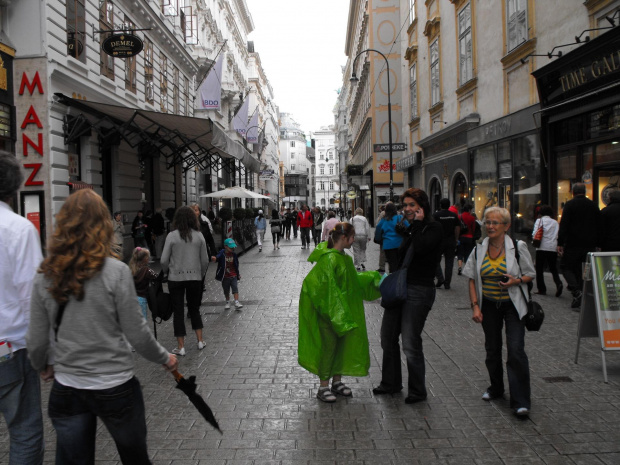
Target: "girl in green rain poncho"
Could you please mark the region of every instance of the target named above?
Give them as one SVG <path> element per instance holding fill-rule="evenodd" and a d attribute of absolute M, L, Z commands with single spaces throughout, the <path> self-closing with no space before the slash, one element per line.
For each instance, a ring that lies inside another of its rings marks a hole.
<path fill-rule="evenodd" d="M 355 231 L 350 223 L 337 223 L 330 233 L 329 240 L 318 245 L 307 260 L 316 264 L 303 282 L 300 298 L 299 313 L 298 362 L 302 367 L 319 376 L 320 384 L 317 398 L 325 402 L 336 402 L 335 394 L 350 397 L 353 393 L 341 380 L 342 375 L 353 376 L 367 376 L 370 364 L 369 347 L 363 301 L 380 298 L 379 285 L 382 277 L 377 271 L 357 272 L 350 256 L 345 254 L 344 249 L 350 248 L 354 240 Z M 330 391 L 329 379 L 333 378 Z"/>

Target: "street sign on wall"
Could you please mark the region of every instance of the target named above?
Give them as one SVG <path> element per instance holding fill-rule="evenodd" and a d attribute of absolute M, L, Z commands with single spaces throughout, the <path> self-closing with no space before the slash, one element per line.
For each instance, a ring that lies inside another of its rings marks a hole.
<path fill-rule="evenodd" d="M 390 144 L 373 144 L 373 151 L 376 153 L 385 152 L 389 152 L 390 150 Z M 400 151 L 404 151 L 408 148 L 406 143 L 392 143 L 392 150 L 393 152 Z"/>

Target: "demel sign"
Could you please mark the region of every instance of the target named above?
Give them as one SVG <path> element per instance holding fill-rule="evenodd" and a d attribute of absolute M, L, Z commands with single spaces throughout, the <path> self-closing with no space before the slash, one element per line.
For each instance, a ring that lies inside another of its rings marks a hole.
<path fill-rule="evenodd" d="M 143 48 L 143 43 L 140 38 L 132 34 L 113 34 L 105 39 L 102 44 L 102 48 L 105 53 L 115 58 L 130 58 L 140 53 Z"/>

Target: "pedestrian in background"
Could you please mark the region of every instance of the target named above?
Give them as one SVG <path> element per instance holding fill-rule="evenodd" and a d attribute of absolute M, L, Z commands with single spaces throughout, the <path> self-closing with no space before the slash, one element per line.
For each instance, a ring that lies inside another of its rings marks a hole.
<path fill-rule="evenodd" d="M 138 303 L 140 304 L 141 310 L 144 318 L 148 321 L 148 310 L 147 295 L 150 282 L 158 279 L 158 274 L 148 266 L 150 258 L 150 253 L 148 249 L 138 247 L 134 249 L 128 265 L 132 274 L 136 291 Z"/>
<path fill-rule="evenodd" d="M 460 232 L 460 221 L 458 215 L 449 211 L 450 203 L 449 199 L 445 198 L 440 200 L 440 209 L 432 215 L 434 219 L 441 224 L 443 232 L 442 253 L 444 258 L 445 274 L 442 270 L 440 261 L 437 267 L 436 274 L 437 282 L 435 287 L 440 288 L 443 284 L 446 289 L 450 289 L 456 248 Z"/>
<path fill-rule="evenodd" d="M 194 203 L 191 207 L 195 214 L 198 220 L 200 231 L 202 234 L 206 244 L 207 248 L 207 253 L 209 257 L 216 254 L 217 250 L 213 237 L 213 229 L 211 224 L 207 217 L 203 215 L 198 204 Z"/>
<path fill-rule="evenodd" d="M 609 202 L 606 207 L 601 210 L 601 251 L 605 252 L 620 251 L 620 190 L 614 190 L 609 196 Z"/>
<path fill-rule="evenodd" d="M 263 210 L 258 210 L 258 216 L 255 218 L 254 223 L 256 230 L 257 241 L 259 249 L 258 251 L 262 253 L 262 246 L 264 238 L 266 227 L 266 220 L 263 214 Z"/>
<path fill-rule="evenodd" d="M 147 226 L 144 221 L 142 211 L 138 211 L 132 223 L 132 236 L 134 239 L 134 247 L 140 247 L 149 248 L 146 240 L 146 230 Z"/>
<path fill-rule="evenodd" d="M 385 273 L 385 268 L 386 258 L 381 241 L 379 241 L 380 249 L 379 258 L 379 262 L 377 271 L 381 273 Z M 384 218 L 385 214 L 385 205 L 382 205 L 379 209 L 379 214 L 375 223 L 376 225 Z M 376 239 L 374 242 L 377 243 Z"/>
<path fill-rule="evenodd" d="M 316 264 L 303 281 L 299 304 L 298 362 L 304 368 L 319 377 L 320 385 L 316 397 L 323 402 L 334 403 L 337 395 L 351 397 L 353 391 L 342 382 L 342 376 L 367 376 L 370 364 L 369 347 L 363 300 L 374 300 L 380 296 L 378 289 L 381 275 L 374 271 L 360 273 L 356 271 L 350 256 L 346 255 L 344 250 L 350 248 L 355 238 L 355 229 L 351 224 L 338 222 L 330 232 L 328 241 L 320 243 L 309 256 L 308 261 Z M 332 379 L 331 390 L 328 385 Z"/>
<path fill-rule="evenodd" d="M 297 238 L 298 232 L 298 218 L 299 212 L 295 206 L 292 212 L 292 220 L 293 238 Z"/>
<path fill-rule="evenodd" d="M 13 212 L 9 204 L 20 188 L 24 179 L 22 170 L 15 156 L 7 152 L 0 151 L 0 333 L 0 409 L 8 429 L 9 455 L 3 457 L 11 465 L 38 465 L 43 462 L 44 448 L 44 438 L 41 405 L 40 383 L 38 375 L 31 365 L 26 340 L 28 322 L 31 317 L 30 302 L 34 277 L 42 258 L 39 235 L 33 224 L 25 218 Z"/>
<path fill-rule="evenodd" d="M 461 216 L 460 214 L 461 225 L 458 248 L 458 274 L 462 275 L 463 263 L 467 262 L 475 243 L 473 239 L 473 234 L 475 230 L 476 219 L 471 215 L 472 205 L 467 203 L 463 206 Z"/>
<path fill-rule="evenodd" d="M 140 311 L 129 266 L 114 258 L 113 229 L 109 211 L 103 199 L 91 189 L 83 189 L 70 195 L 55 217 L 56 227 L 33 287 L 30 324 L 27 337 L 30 361 L 45 381 L 53 381 L 49 399 L 48 411 L 56 433 L 56 464 L 90 464 L 95 462 L 95 447 L 97 432 L 97 418 L 101 419 L 113 440 L 123 464 L 150 464 L 144 402 L 139 381 L 135 376 L 133 355 L 127 341 L 144 359 L 163 365 L 169 371 L 177 369 L 177 360 L 156 341 Z"/>
<path fill-rule="evenodd" d="M 396 205 L 392 202 L 388 202 L 386 205 L 384 218 L 379 222 L 375 230 L 375 241 L 381 244 L 385 253 L 389 268 L 389 272 L 392 273 L 398 269 L 398 263 L 399 259 L 398 250 L 402 242 L 402 236 L 396 232 L 396 225 L 403 220 L 403 216 L 397 214 Z"/>
<path fill-rule="evenodd" d="M 184 346 L 186 331 L 184 319 L 184 303 L 186 299 L 192 328 L 196 334 L 198 350 L 202 350 L 205 346 L 202 335 L 203 323 L 199 310 L 201 304 L 203 288 L 203 281 L 209 261 L 205 240 L 201 233 L 197 215 L 191 207 L 183 206 L 176 211 L 173 221 L 173 230 L 166 238 L 161 260 L 161 265 L 164 272 L 168 274 L 168 287 L 173 308 L 173 329 L 178 345 L 172 352 L 178 355 L 184 356 L 186 352 Z"/>
<path fill-rule="evenodd" d="M 322 241 L 326 241 L 329 237 L 329 233 L 339 221 L 336 217 L 336 212 L 332 210 L 327 212 L 327 220 L 323 224 L 322 237 Z"/>
<path fill-rule="evenodd" d="M 284 220 L 281 218 L 276 209 L 272 209 L 272 216 L 270 220 L 270 224 L 273 244 L 274 250 L 279 249 L 279 244 L 283 226 Z"/>
<path fill-rule="evenodd" d="M 154 246 L 155 253 L 155 257 L 160 259 L 163 251 L 163 245 L 164 247 L 166 229 L 165 228 L 165 221 L 163 216 L 161 207 L 158 207 L 152 219 L 152 231 L 155 237 Z"/>
<path fill-rule="evenodd" d="M 114 243 L 119 251 L 119 255 L 122 259 L 123 255 L 124 235 L 125 229 L 124 231 L 124 226 L 122 220 L 122 213 L 119 211 L 115 212 L 114 211 L 113 220 Z"/>
<path fill-rule="evenodd" d="M 575 183 L 572 187 L 573 198 L 566 203 L 563 210 L 558 233 L 558 252 L 562 258 L 562 271 L 568 288 L 574 296 L 570 307 L 579 311 L 581 304 L 583 284 L 582 271 L 582 263 L 586 262 L 588 252 L 594 252 L 599 245 L 600 221 L 600 210 L 594 202 L 586 197 L 586 187 L 584 183 Z"/>
<path fill-rule="evenodd" d="M 553 278 L 556 288 L 555 296 L 559 298 L 562 293 L 563 285 L 557 269 L 557 261 L 558 257 L 557 250 L 557 242 L 559 226 L 556 220 L 552 217 L 553 211 L 549 205 L 540 205 L 538 211 L 540 216 L 535 222 L 532 235 L 533 238 L 538 228 L 543 227 L 543 235 L 540 246 L 536 250 L 535 261 L 537 294 L 546 295 L 546 287 L 544 279 L 545 264 L 548 266 Z"/>
<path fill-rule="evenodd" d="M 312 237 L 315 247 L 317 246 L 320 241 L 321 237 L 322 229 L 322 224 L 324 220 L 324 216 L 319 207 L 315 207 L 313 210 L 313 218 Z"/>
<path fill-rule="evenodd" d="M 376 395 L 396 393 L 402 391 L 402 369 L 399 340 L 401 336 L 408 372 L 408 394 L 404 402 L 410 404 L 422 401 L 428 397 L 425 382 L 425 363 L 422 340 L 422 334 L 426 320 L 434 302 L 436 290 L 434 281 L 436 269 L 440 259 L 443 231 L 441 225 L 433 219 L 427 194 L 420 189 L 410 188 L 401 196 L 405 217 L 408 223 L 406 234 L 401 246 L 397 251 L 399 258 L 399 266 L 402 265 L 409 249 L 413 248 L 413 254 L 407 269 L 407 298 L 405 303 L 398 307 L 390 308 L 384 311 L 381 327 L 381 345 L 383 352 L 382 377 L 381 382 L 372 392 Z M 395 271 L 390 263 L 390 272 Z"/>
<path fill-rule="evenodd" d="M 354 264 L 357 270 L 365 270 L 366 252 L 367 244 L 370 240 L 370 226 L 367 219 L 363 215 L 363 209 L 358 207 L 355 211 L 355 216 L 352 218 L 351 223 L 355 230 L 355 240 L 352 246 L 354 258 Z"/>
<path fill-rule="evenodd" d="M 279 234 L 287 240 L 290 240 L 291 236 L 291 229 L 293 224 L 296 220 L 296 218 L 289 208 L 287 208 L 285 214 L 281 215 L 284 221 L 283 225 L 284 231 Z"/>
<path fill-rule="evenodd" d="M 297 226 L 299 227 L 301 238 L 302 244 L 301 249 L 310 248 L 310 231 L 313 226 L 313 222 L 312 213 L 308 210 L 308 206 L 304 204 L 298 214 L 297 219 Z"/>
<path fill-rule="evenodd" d="M 211 257 L 211 261 L 217 261 L 218 264 L 216 272 L 215 279 L 222 282 L 223 291 L 226 299 L 225 310 L 230 309 L 230 292 L 232 288 L 235 308 L 238 312 L 243 306 L 239 300 L 238 284 L 241 279 L 239 268 L 239 262 L 238 257 L 234 250 L 237 246 L 236 242 L 231 238 L 224 240 L 224 248 L 219 251 L 217 256 Z"/>
<path fill-rule="evenodd" d="M 527 303 L 524 296 L 528 290 L 526 284 L 532 281 L 535 275 L 534 267 L 526 244 L 522 241 L 517 241 L 519 261 L 516 257 L 515 244 L 507 232 L 510 227 L 510 212 L 504 208 L 490 207 L 485 211 L 484 220 L 487 236 L 480 245 L 476 246 L 466 263 L 463 274 L 469 278 L 469 296 L 473 313 L 472 318 L 476 323 L 481 323 L 484 331 L 486 356 L 485 362 L 489 375 L 491 384 L 483 394 L 482 399 L 487 401 L 504 396 L 504 386 L 502 352 L 502 329 L 505 323 L 506 331 L 507 359 L 506 364 L 510 394 L 510 407 L 517 416 L 528 416 L 531 408 L 530 370 L 528 358 L 524 348 L 525 325 L 523 318 L 527 312 Z"/>

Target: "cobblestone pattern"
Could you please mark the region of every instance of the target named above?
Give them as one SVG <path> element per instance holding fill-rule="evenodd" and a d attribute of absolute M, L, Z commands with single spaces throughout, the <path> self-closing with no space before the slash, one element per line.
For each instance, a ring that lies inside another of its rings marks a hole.
<path fill-rule="evenodd" d="M 209 427 L 175 386 L 172 376 L 136 355 L 136 373 L 143 387 L 147 414 L 149 448 L 154 464 L 196 465 L 441 464 L 609 464 L 620 464 L 620 353 L 607 353 L 609 384 L 603 382 L 598 339 L 582 339 L 578 365 L 574 363 L 579 315 L 570 310 L 570 295 L 538 297 L 547 313 L 542 332 L 526 334 L 526 347 L 532 371 L 533 406 L 530 418 L 522 421 L 511 414 L 507 398 L 486 403 L 479 398 L 488 385 L 481 327 L 471 321 L 466 277 L 454 276 L 451 290 L 438 289 L 436 302 L 426 324 L 424 339 L 429 399 L 413 406 L 404 404 L 405 393 L 389 396 L 372 397 L 372 387 L 380 381 L 381 351 L 379 337 L 382 309 L 376 301 L 366 305 L 371 352 L 371 374 L 365 378 L 344 378 L 355 394 L 349 399 L 339 398 L 336 404 L 324 404 L 315 399 L 318 381 L 296 364 L 298 297 L 302 281 L 312 266 L 305 260 L 310 250 L 300 250 L 300 240 L 282 241 L 280 250 L 272 251 L 268 236 L 262 254 L 255 249 L 241 256 L 240 300 L 245 304 L 242 311 L 224 310 L 224 299 L 220 283 L 213 280 L 215 266 L 210 267 L 202 309 L 207 347 L 199 352 L 191 335 L 186 341 L 187 355 L 181 359 L 180 372 L 197 376 L 199 392 L 214 410 L 224 432 L 223 436 Z M 119 464 L 114 443 L 100 422 L 97 443 L 97 464 Z M 46 417 L 46 464 L 54 461 L 55 435 Z M 170 320 L 158 328 L 160 341 L 170 350 L 175 346 Z M 0 464 L 8 464 L 8 434 L 4 422 L 0 424 Z M 378 246 L 369 243 L 367 268 L 374 269 L 378 261 Z M 549 377 L 568 377 L 567 382 L 546 382 Z M 50 386 L 43 387 L 45 413 Z"/>

